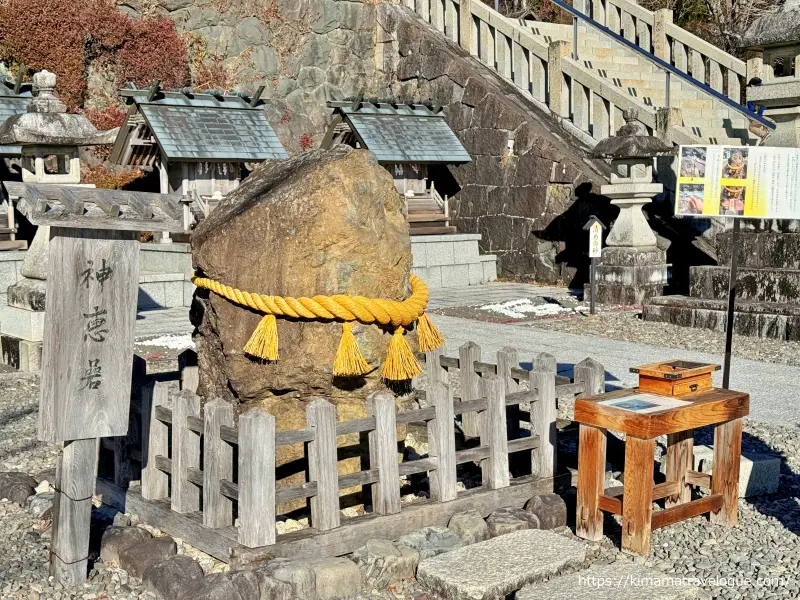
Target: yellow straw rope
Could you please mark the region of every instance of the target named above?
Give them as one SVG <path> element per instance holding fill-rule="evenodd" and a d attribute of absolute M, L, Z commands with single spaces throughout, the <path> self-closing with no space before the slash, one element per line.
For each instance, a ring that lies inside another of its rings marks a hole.
<path fill-rule="evenodd" d="M 193 277 L 192 281 L 197 287 L 207 289 L 232 302 L 265 314 L 243 351 L 256 358 L 271 361 L 278 360 L 278 337 L 276 316 L 312 320 L 338 320 L 343 322 L 343 333 L 332 370 L 333 376 L 354 377 L 366 374 L 372 368 L 361 353 L 350 326 L 353 321 L 369 324 L 391 325 L 394 331 L 381 374 L 385 380 L 406 380 L 420 374 L 422 370 L 404 336 L 404 329 L 416 322 L 418 326 L 418 339 L 421 352 L 427 352 L 443 345 L 444 338 L 424 313 L 429 295 L 427 284 L 412 274 L 409 279 L 412 292 L 410 297 L 402 301 L 346 295 L 303 297 L 298 298 L 265 295 L 245 292 L 209 278 Z"/>
<path fill-rule="evenodd" d="M 407 327 L 418 320 L 427 305 L 429 295 L 428 288 L 424 281 L 412 274 L 409 278 L 412 292 L 410 297 L 402 301 L 343 295 L 304 297 L 297 298 L 265 295 L 245 292 L 211 279 L 202 277 L 193 277 L 192 281 L 197 287 L 207 289 L 235 303 L 265 314 L 270 314 L 280 317 L 350 321 L 356 321 L 366 324 L 376 324 Z"/>

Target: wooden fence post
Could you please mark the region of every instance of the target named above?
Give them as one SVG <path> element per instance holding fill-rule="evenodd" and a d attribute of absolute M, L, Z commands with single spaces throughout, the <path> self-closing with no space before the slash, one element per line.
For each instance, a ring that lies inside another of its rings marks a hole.
<path fill-rule="evenodd" d="M 456 480 L 456 461 L 454 415 L 454 410 L 452 390 L 442 382 L 435 382 L 428 387 L 429 402 L 435 409 L 435 418 L 427 423 L 429 447 L 429 458 L 437 458 L 437 467 L 435 471 L 429 472 L 431 498 L 441 502 L 446 502 L 455 499 L 457 495 Z"/>
<path fill-rule="evenodd" d="M 481 348 L 473 342 L 468 342 L 459 347 L 459 363 L 461 394 L 461 401 L 464 402 L 478 399 L 482 397 L 481 375 L 474 371 L 474 363 L 481 360 Z M 465 437 L 478 437 L 481 432 L 481 415 L 476 412 L 462 413 L 462 430 Z"/>
<path fill-rule="evenodd" d="M 165 499 L 169 493 L 169 476 L 156 467 L 155 458 L 158 455 L 169 457 L 169 429 L 168 425 L 158 420 L 155 415 L 156 407 L 161 406 L 166 406 L 168 402 L 168 384 L 164 382 L 151 382 L 142 389 L 142 404 L 141 408 L 142 428 L 142 458 L 141 489 L 142 497 L 149 500 Z"/>
<path fill-rule="evenodd" d="M 221 479 L 233 480 L 233 458 L 232 447 L 220 437 L 220 426 L 234 426 L 233 406 L 218 398 L 206 404 L 204 408 L 203 479 L 203 523 L 205 527 L 216 528 L 232 525 L 232 501 L 221 493 L 220 484 Z"/>
<path fill-rule="evenodd" d="M 504 385 L 504 392 L 506 395 L 520 391 L 518 381 L 511 374 L 511 369 L 519 366 L 519 360 L 517 350 L 509 347 L 505 347 L 497 353 L 497 373 Z M 506 418 L 508 435 L 508 439 L 516 439 L 520 437 L 520 412 L 519 405 L 515 404 L 506 407 Z"/>
<path fill-rule="evenodd" d="M 171 509 L 176 512 L 185 514 L 195 512 L 200 509 L 200 490 L 188 478 L 188 468 L 200 469 L 200 436 L 188 428 L 187 418 L 191 416 L 200 417 L 200 398 L 193 391 L 183 390 L 176 396 L 173 406 L 172 439 L 172 470 Z"/>
<path fill-rule="evenodd" d="M 199 385 L 199 369 L 197 361 L 197 354 L 195 350 L 187 349 L 182 352 L 178 358 L 180 377 L 180 390 L 187 389 L 196 393 Z"/>
<path fill-rule="evenodd" d="M 484 380 L 484 387 L 486 391 L 487 407 L 484 417 L 484 427 L 481 437 L 481 444 L 489 447 L 489 457 L 482 461 L 482 475 L 483 485 L 491 489 L 506 487 L 510 484 L 506 419 L 505 388 L 503 380 L 495 375 L 488 375 Z"/>
<path fill-rule="evenodd" d="M 531 391 L 537 390 L 537 400 L 531 404 L 531 423 L 533 431 L 540 436 L 540 444 L 538 448 L 533 450 L 531 458 L 532 473 L 539 477 L 552 477 L 556 471 L 557 440 L 556 421 L 557 414 L 555 380 L 557 369 L 557 363 L 555 357 L 547 353 L 540 353 L 533 359 L 533 368 L 529 377 Z"/>
<path fill-rule="evenodd" d="M 574 366 L 574 382 L 585 382 L 585 392 L 580 397 L 604 393 L 605 389 L 605 372 L 604 368 L 601 364 L 590 358 L 587 358 Z"/>
<path fill-rule="evenodd" d="M 239 438 L 238 469 L 239 491 L 238 507 L 239 521 L 239 543 L 250 548 L 275 544 L 276 539 L 275 524 L 276 509 L 275 496 L 275 418 L 261 408 L 252 408 L 240 416 L 238 424 Z"/>
<path fill-rule="evenodd" d="M 396 408 L 394 396 L 387 392 L 374 392 L 367 397 L 367 408 L 370 415 L 376 417 L 376 428 L 369 433 L 369 442 L 370 464 L 372 468 L 377 468 L 379 472 L 377 482 L 372 485 L 372 498 L 374 512 L 378 514 L 392 514 L 400 512 L 401 506 L 397 444 L 396 415 Z"/>
<path fill-rule="evenodd" d="M 312 526 L 321 531 L 333 529 L 339 526 L 340 520 L 336 435 L 335 430 L 336 422 L 335 407 L 325 399 L 317 398 L 310 403 L 307 409 L 307 425 L 314 430 L 314 440 L 308 443 L 308 457 L 310 480 L 317 482 L 317 494 L 311 498 L 311 510 Z"/>
<path fill-rule="evenodd" d="M 429 388 L 434 382 L 441 382 L 446 384 L 448 381 L 448 373 L 447 369 L 443 368 L 440 363 L 440 358 L 444 353 L 444 348 L 441 347 L 425 353 L 425 369 Z"/>

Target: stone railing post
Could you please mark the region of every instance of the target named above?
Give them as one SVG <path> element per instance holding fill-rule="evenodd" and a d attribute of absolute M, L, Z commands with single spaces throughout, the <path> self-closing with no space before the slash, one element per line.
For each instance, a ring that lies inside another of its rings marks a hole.
<path fill-rule="evenodd" d="M 562 65 L 562 58 L 571 54 L 571 46 L 570 41 L 560 41 L 550 42 L 548 50 L 548 70 L 547 74 L 548 86 L 548 105 L 553 113 L 563 118 L 569 118 L 569 90 L 565 82 Z"/>
<path fill-rule="evenodd" d="M 573 0 L 573 7 L 580 12 L 586 15 L 589 15 L 590 9 L 589 0 Z"/>
<path fill-rule="evenodd" d="M 763 67 L 763 50 L 752 50 L 747 53 L 745 83 L 749 82 L 751 78 L 758 77 L 767 80 L 766 71 Z"/>
<path fill-rule="evenodd" d="M 674 128 L 682 125 L 682 116 L 680 108 L 660 108 L 656 110 L 656 125 L 654 135 L 663 141 L 668 144 L 672 144 L 672 134 Z"/>
<path fill-rule="evenodd" d="M 673 11 L 670 9 L 660 9 L 654 12 L 653 37 L 653 49 L 655 56 L 667 62 L 670 62 L 670 49 L 666 33 L 667 25 L 673 23 Z"/>
<path fill-rule="evenodd" d="M 462 48 L 470 54 L 472 54 L 472 21 L 471 0 L 461 0 L 459 4 L 459 43 Z"/>

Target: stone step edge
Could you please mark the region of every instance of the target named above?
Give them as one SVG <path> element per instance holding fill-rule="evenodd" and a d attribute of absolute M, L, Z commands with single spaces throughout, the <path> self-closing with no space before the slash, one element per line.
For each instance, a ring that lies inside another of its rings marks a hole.
<path fill-rule="evenodd" d="M 648 299 L 645 308 L 651 306 L 691 309 L 709 310 L 723 312 L 727 312 L 727 299 L 713 299 L 699 298 L 682 295 L 671 295 L 669 296 L 658 296 Z M 734 309 L 734 313 L 775 315 L 780 316 L 800 316 L 800 306 L 786 303 L 737 300 Z"/>

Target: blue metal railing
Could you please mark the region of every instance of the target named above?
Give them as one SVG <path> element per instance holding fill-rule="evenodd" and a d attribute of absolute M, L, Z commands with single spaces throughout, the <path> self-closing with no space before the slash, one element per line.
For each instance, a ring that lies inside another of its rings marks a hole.
<path fill-rule="evenodd" d="M 706 84 L 679 70 L 670 64 L 647 51 L 601 24 L 582 12 L 560 0 L 549 0 L 554 4 L 572 15 L 575 19 L 584 21 L 592 27 L 632 50 L 660 68 L 666 71 L 666 103 L 669 108 L 670 90 L 670 76 L 673 75 L 701 90 L 752 120 L 758 122 L 771 130 L 775 129 L 776 125 L 767 119 L 710 87 Z M 573 48 L 577 58 L 577 30 L 573 35 Z"/>

